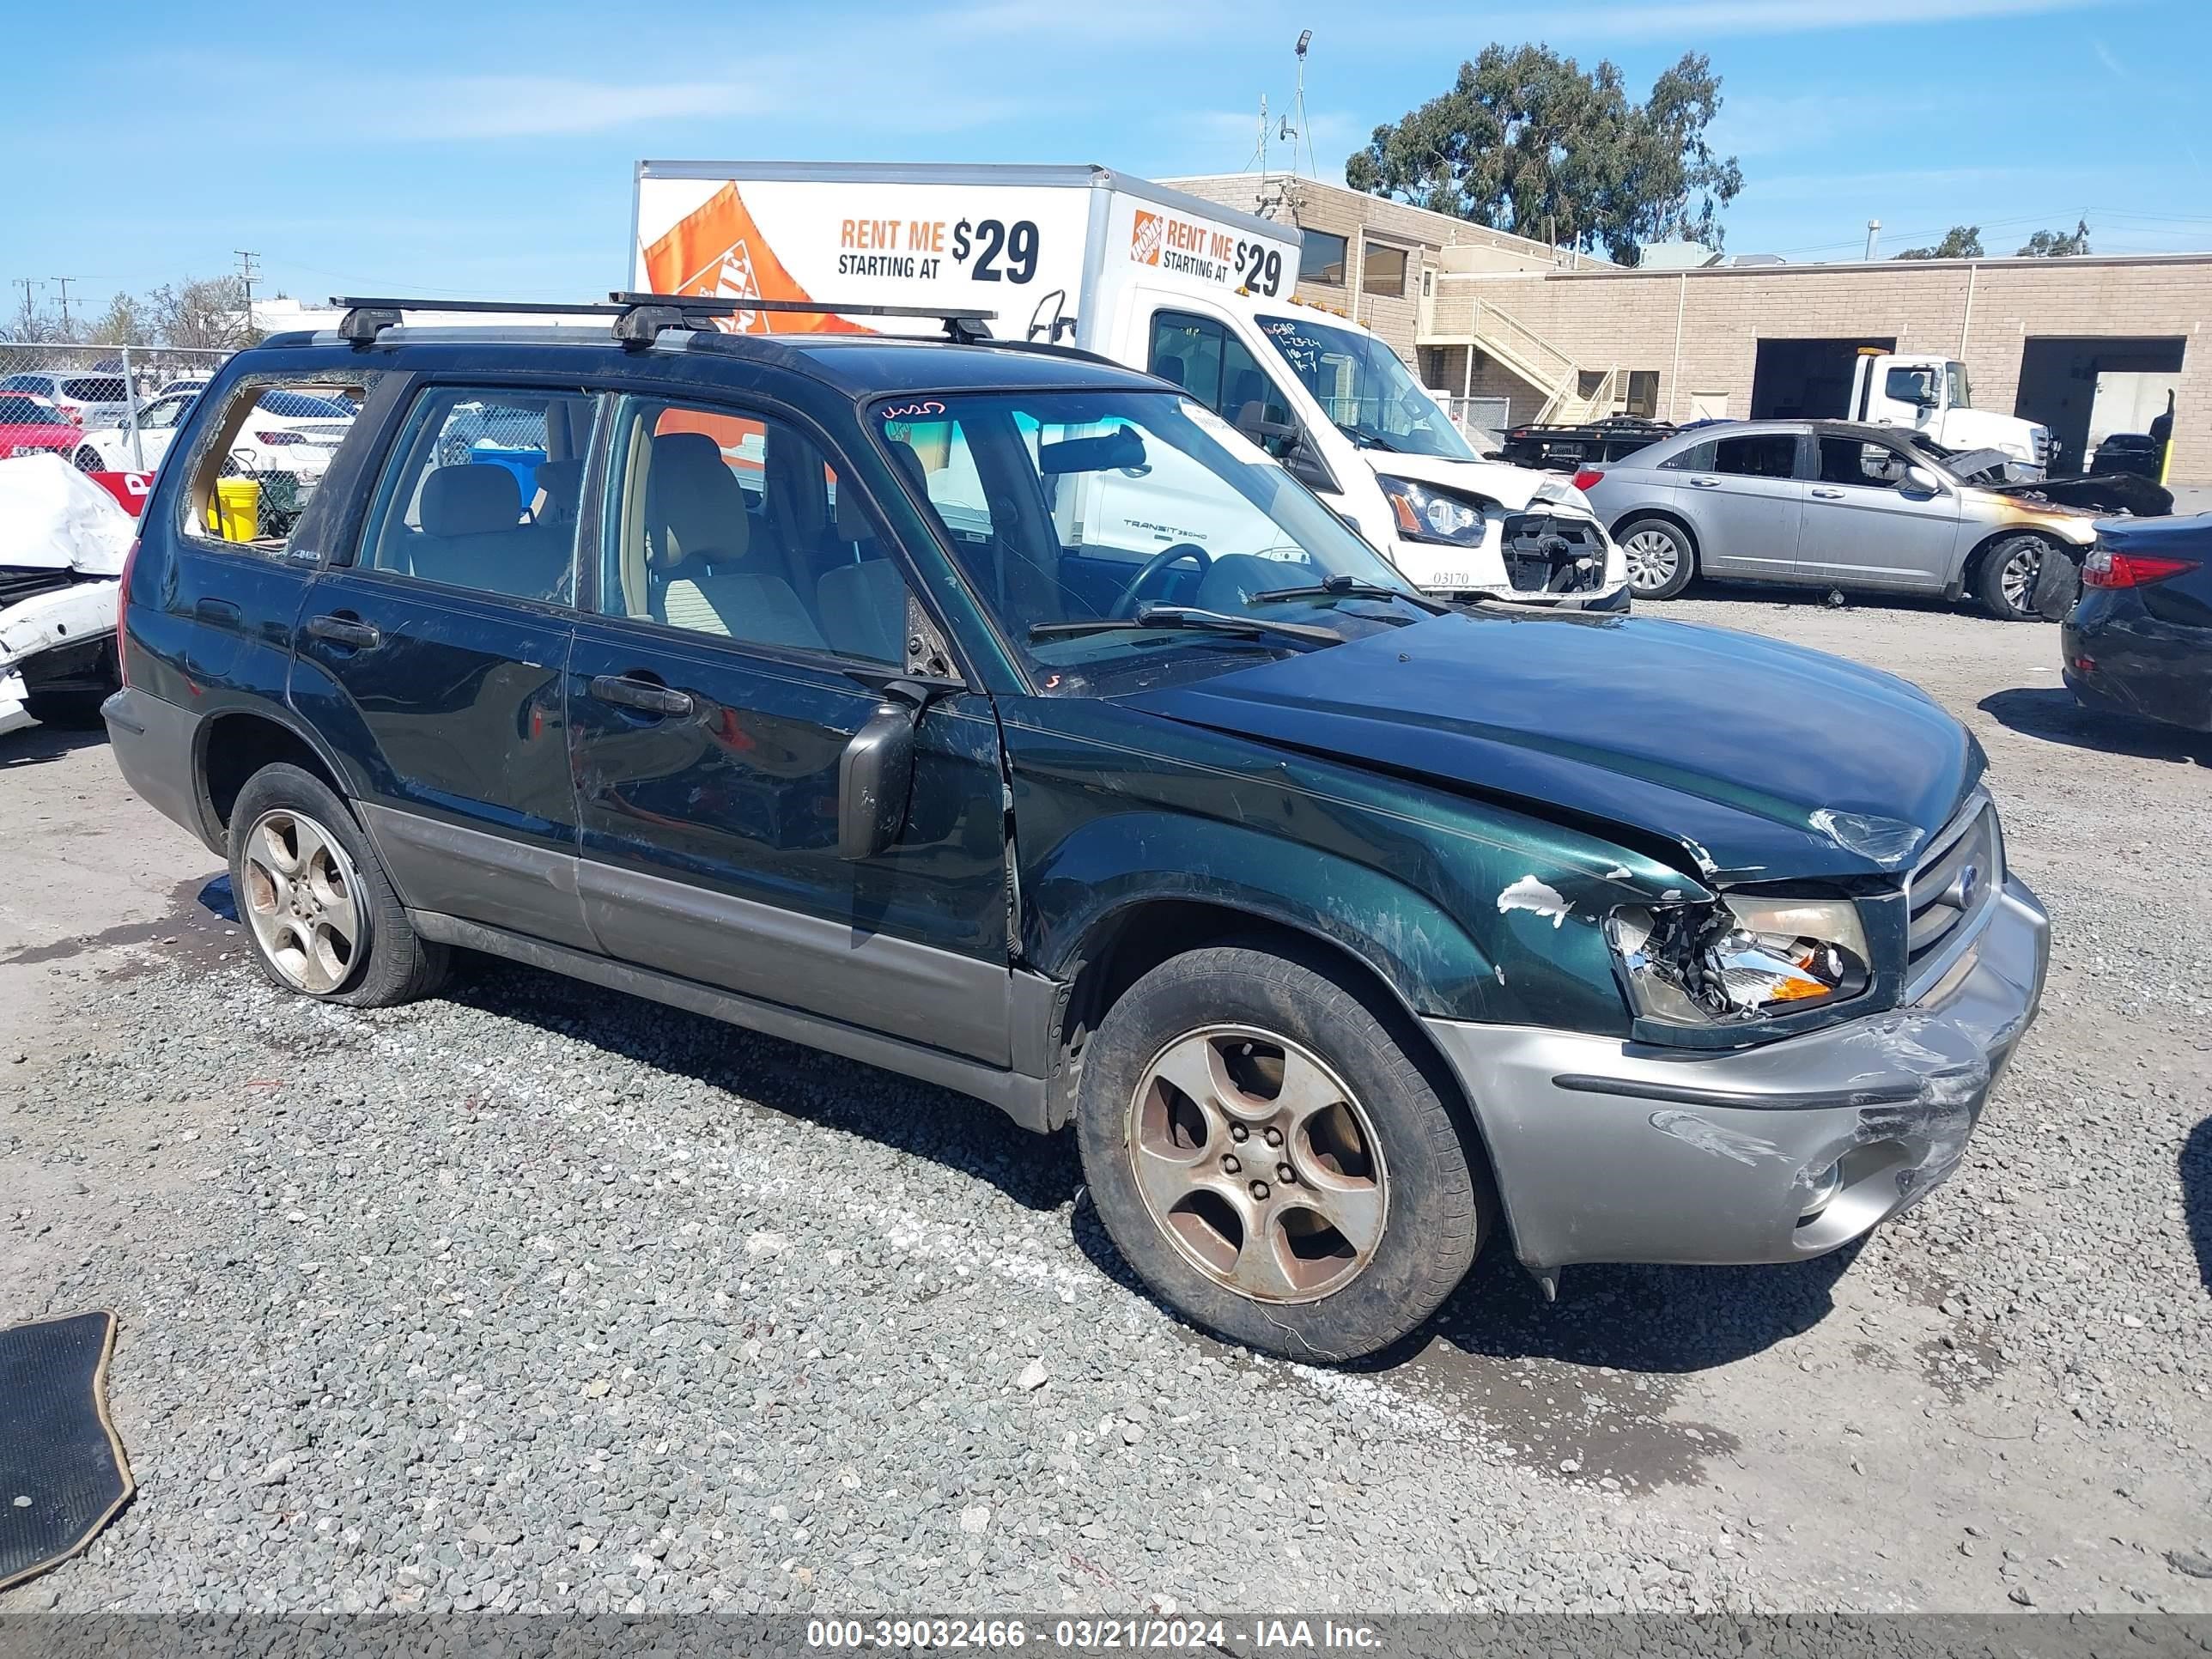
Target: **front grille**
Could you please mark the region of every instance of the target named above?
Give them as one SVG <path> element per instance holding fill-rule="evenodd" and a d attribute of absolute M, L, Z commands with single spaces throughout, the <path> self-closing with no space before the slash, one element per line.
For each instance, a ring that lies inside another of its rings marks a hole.
<path fill-rule="evenodd" d="M 1604 546 L 1595 525 L 1585 520 L 1559 518 L 1540 511 L 1507 515 L 1502 527 L 1500 553 L 1510 584 L 1515 592 L 1531 593 L 1569 593 L 1593 590 L 1602 585 L 1606 562 Z"/>
<path fill-rule="evenodd" d="M 1995 808 L 1984 796 L 1978 795 L 1932 840 L 1907 881 L 1907 1000 L 1916 998 L 1951 967 L 1996 902 L 2004 882 L 2002 842 Z"/>

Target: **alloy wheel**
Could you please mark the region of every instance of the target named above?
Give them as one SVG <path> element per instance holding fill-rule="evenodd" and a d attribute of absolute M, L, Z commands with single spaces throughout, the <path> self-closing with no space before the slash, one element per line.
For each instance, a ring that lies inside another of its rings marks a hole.
<path fill-rule="evenodd" d="M 1672 537 L 1661 531 L 1648 529 L 1637 532 L 1622 544 L 1631 588 L 1642 593 L 1656 591 L 1673 580 L 1680 568 L 1680 550 Z"/>
<path fill-rule="evenodd" d="M 332 835 L 315 821 L 289 808 L 276 808 L 262 815 L 247 831 L 242 854 L 246 890 L 238 896 L 263 954 L 286 982 L 310 994 L 325 994 L 341 988 L 352 971 L 363 936 L 361 884 L 349 859 Z"/>
<path fill-rule="evenodd" d="M 2042 551 L 2040 546 L 2031 540 L 2027 542 L 2007 560 L 2001 571 L 1999 580 L 2003 598 L 2016 611 L 2030 611 L 2040 571 Z"/>
<path fill-rule="evenodd" d="M 1342 1289 L 1368 1267 L 1382 1241 L 1388 1218 L 1388 1181 L 1381 1145 L 1370 1118 L 1349 1089 L 1322 1060 L 1294 1041 L 1255 1027 L 1217 1024 L 1188 1033 L 1168 1044 L 1146 1067 L 1129 1104 L 1127 1140 L 1138 1188 L 1152 1219 L 1182 1255 L 1218 1284 L 1243 1297 L 1277 1304 L 1313 1301 Z"/>

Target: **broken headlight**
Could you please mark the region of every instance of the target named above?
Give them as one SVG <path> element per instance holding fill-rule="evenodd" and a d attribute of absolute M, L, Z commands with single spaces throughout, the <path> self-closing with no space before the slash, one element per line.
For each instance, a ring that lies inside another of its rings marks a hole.
<path fill-rule="evenodd" d="M 1391 507 L 1395 528 L 1402 538 L 1413 541 L 1480 546 L 1487 533 L 1486 519 L 1480 498 L 1467 497 L 1435 487 L 1385 475 L 1376 479 Z"/>
<path fill-rule="evenodd" d="M 1739 896 L 1716 902 L 1659 907 L 1626 906 L 1613 912 L 1607 935 L 1622 965 L 1636 1013 L 1643 1018 L 1692 1027 L 1778 1018 L 1859 995 L 1870 984 L 1869 952 L 1856 906 L 1849 900 Z"/>

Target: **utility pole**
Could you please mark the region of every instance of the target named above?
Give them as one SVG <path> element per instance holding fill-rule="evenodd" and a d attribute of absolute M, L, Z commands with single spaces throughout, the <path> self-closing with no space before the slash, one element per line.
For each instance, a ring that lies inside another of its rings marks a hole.
<path fill-rule="evenodd" d="M 245 327 L 250 334 L 254 326 L 252 309 L 252 285 L 258 274 L 253 263 L 258 256 L 257 252 L 235 250 L 239 258 L 245 309 Z"/>
<path fill-rule="evenodd" d="M 49 278 L 58 286 L 60 292 L 60 318 L 62 332 L 65 337 L 70 333 L 68 288 L 73 278 L 64 276 Z"/>
<path fill-rule="evenodd" d="M 1881 222 L 1878 219 L 1870 219 L 1867 222 L 1867 240 L 1863 258 L 1869 263 L 1875 260 Z"/>
<path fill-rule="evenodd" d="M 32 330 L 34 313 L 33 293 L 36 279 L 17 278 L 12 280 L 14 284 L 22 290 L 21 331 L 27 337 Z"/>

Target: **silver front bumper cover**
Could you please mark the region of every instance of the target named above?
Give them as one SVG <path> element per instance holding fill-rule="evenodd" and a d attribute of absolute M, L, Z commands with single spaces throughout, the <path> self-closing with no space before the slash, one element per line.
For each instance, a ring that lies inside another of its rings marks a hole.
<path fill-rule="evenodd" d="M 1425 1023 L 1462 1081 L 1486 1139 L 1518 1257 L 1539 1271 L 1582 1261 L 1718 1264 L 1789 1261 L 1821 1254 L 1856 1237 L 1921 1198 L 1955 1168 L 1995 1082 L 2037 1010 L 2048 962 L 2048 917 L 2025 884 L 2008 879 L 1996 913 L 1968 955 L 1921 1004 L 1741 1052 L 1696 1054 L 1556 1030 L 1429 1018 Z"/>

